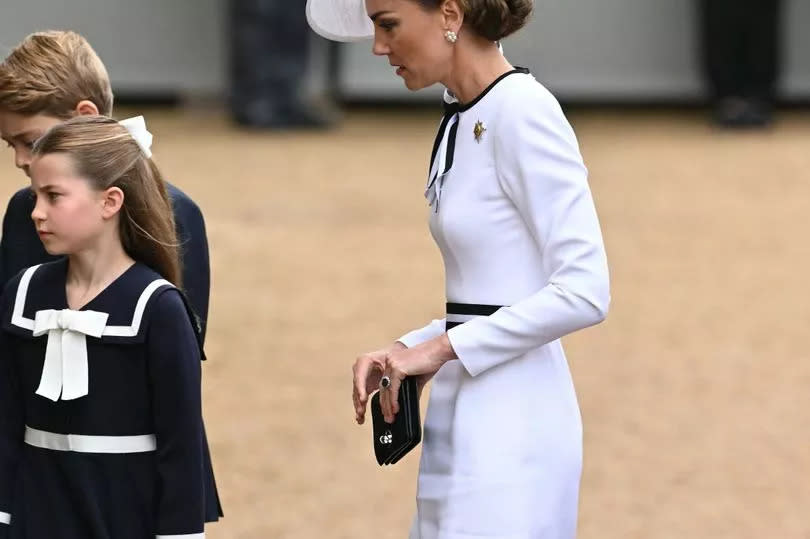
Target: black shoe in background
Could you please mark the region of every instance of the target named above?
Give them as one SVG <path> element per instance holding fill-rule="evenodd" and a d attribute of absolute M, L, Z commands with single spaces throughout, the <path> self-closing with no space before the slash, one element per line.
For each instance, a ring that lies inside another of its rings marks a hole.
<path fill-rule="evenodd" d="M 232 112 L 233 119 L 238 125 L 249 128 L 278 130 L 289 129 L 325 129 L 330 127 L 336 122 L 329 113 L 315 106 L 310 106 L 300 103 L 283 105 L 260 101 L 252 103 L 244 103 L 237 107 L 233 107 Z"/>
<path fill-rule="evenodd" d="M 766 101 L 761 99 L 734 96 L 719 99 L 714 105 L 713 118 L 715 124 L 723 128 L 736 129 L 752 129 L 769 127 L 773 120 L 772 106 Z"/>

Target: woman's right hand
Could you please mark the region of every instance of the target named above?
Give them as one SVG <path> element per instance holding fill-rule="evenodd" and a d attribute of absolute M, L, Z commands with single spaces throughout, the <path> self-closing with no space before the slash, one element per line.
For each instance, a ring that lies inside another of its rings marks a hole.
<path fill-rule="evenodd" d="M 407 348 L 403 343 L 395 342 L 391 347 L 363 354 L 356 359 L 353 368 L 353 400 L 357 423 L 362 425 L 364 423 L 369 394 L 378 389 L 385 368 L 387 355 L 393 351 Z"/>

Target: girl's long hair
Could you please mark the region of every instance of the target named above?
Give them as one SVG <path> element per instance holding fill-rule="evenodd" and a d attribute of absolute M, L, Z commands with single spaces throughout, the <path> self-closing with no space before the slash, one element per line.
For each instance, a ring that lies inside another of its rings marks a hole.
<path fill-rule="evenodd" d="M 177 237 L 172 207 L 162 175 L 151 159 L 146 156 L 127 130 L 115 120 L 100 116 L 78 116 L 52 128 L 35 143 L 32 155 L 39 156 L 55 153 L 62 153 L 72 157 L 78 174 L 89 181 L 94 189 L 100 191 L 113 187 L 119 187 L 125 195 L 119 221 L 119 232 L 123 248 L 134 260 L 144 263 L 178 287 L 182 287 L 182 280 Z"/>

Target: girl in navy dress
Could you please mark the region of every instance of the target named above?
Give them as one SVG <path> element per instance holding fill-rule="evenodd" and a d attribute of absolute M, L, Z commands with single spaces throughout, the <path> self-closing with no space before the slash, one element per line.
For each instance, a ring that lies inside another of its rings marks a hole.
<path fill-rule="evenodd" d="M 30 187 L 36 200 L 32 217 L 47 252 L 66 258 L 26 269 L 8 283 L 0 301 L 0 539 L 99 539 L 204 538 L 204 522 L 218 519 L 220 512 L 201 414 L 199 337 L 183 295 L 176 234 L 166 186 L 150 157 L 151 136 L 140 118 L 120 123 L 103 117 L 79 117 L 53 128 L 35 144 Z"/>

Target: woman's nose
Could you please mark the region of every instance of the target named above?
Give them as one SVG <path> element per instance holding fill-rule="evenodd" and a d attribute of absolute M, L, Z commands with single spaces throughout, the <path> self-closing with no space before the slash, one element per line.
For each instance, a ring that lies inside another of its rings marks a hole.
<path fill-rule="evenodd" d="M 375 34 L 372 50 L 374 55 L 381 56 L 385 55 L 390 54 L 390 47 L 383 40 L 379 38 Z"/>

